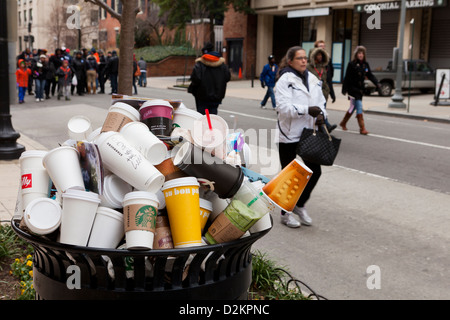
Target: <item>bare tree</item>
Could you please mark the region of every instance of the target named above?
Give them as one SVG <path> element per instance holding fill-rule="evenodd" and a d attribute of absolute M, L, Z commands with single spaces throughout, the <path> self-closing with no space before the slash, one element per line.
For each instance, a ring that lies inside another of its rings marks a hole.
<path fill-rule="evenodd" d="M 120 36 L 119 73 L 118 92 L 123 94 L 130 95 L 132 94 L 133 69 L 133 51 L 134 47 L 136 16 L 140 11 L 138 0 L 119 0 L 122 4 L 122 14 L 111 8 L 104 0 L 85 0 L 85 1 L 96 5 L 108 12 L 111 16 L 119 21 L 121 25 Z"/>
<path fill-rule="evenodd" d="M 47 29 L 49 33 L 53 36 L 49 41 L 48 46 L 51 47 L 60 48 L 63 44 L 69 47 L 73 47 L 75 43 L 64 43 L 69 39 L 75 39 L 76 35 L 76 31 L 68 29 L 66 24 L 67 16 L 67 8 L 63 1 L 57 1 L 52 6 L 52 10 L 49 15 L 48 21 L 52 23 L 47 23 Z"/>

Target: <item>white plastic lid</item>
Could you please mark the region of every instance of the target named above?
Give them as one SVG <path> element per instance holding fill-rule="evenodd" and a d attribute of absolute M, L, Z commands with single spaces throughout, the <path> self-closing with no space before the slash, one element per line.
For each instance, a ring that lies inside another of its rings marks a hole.
<path fill-rule="evenodd" d="M 174 111 L 174 115 L 178 115 L 177 114 L 181 115 L 185 115 L 195 117 L 193 118 L 198 119 L 202 117 L 203 115 L 195 110 L 189 109 L 186 107 L 180 107 Z"/>
<path fill-rule="evenodd" d="M 128 104 L 121 102 L 117 102 L 109 108 L 108 112 L 112 112 L 116 111 L 113 109 L 119 109 L 129 113 L 136 118 L 135 121 L 139 121 L 140 117 L 139 111 L 135 108 Z"/>
<path fill-rule="evenodd" d="M 89 134 L 87 138 L 87 141 L 92 142 L 94 141 L 96 137 L 100 135 L 102 127 L 100 127 L 96 129 Z"/>
<path fill-rule="evenodd" d="M 139 110 L 140 110 L 146 107 L 151 106 L 165 106 L 169 107 L 173 109 L 173 107 L 168 101 L 160 99 L 155 99 L 153 100 L 149 100 L 144 103 L 140 108 Z"/>
<path fill-rule="evenodd" d="M 76 199 L 94 202 L 100 203 L 100 199 L 98 194 L 93 192 L 80 190 L 72 188 L 69 188 L 71 189 L 67 189 L 62 195 L 62 199 L 67 198 Z"/>
<path fill-rule="evenodd" d="M 122 204 L 123 199 L 126 194 L 132 192 L 132 186 L 114 174 L 109 174 L 104 179 L 104 196 L 105 196 L 119 208 Z"/>
<path fill-rule="evenodd" d="M 91 127 L 91 121 L 86 117 L 81 115 L 77 115 L 69 119 L 67 126 L 70 131 L 76 133 L 83 133 L 90 129 Z"/>
<path fill-rule="evenodd" d="M 46 198 L 38 198 L 30 202 L 26 208 L 24 218 L 25 223 L 31 232 L 39 235 L 43 235 L 51 233 L 56 230 L 59 226 L 61 222 L 62 209 L 58 202 L 52 199 Z"/>
<path fill-rule="evenodd" d="M 49 151 L 39 150 L 27 150 L 29 151 L 24 151 L 21 155 L 19 159 L 19 160 L 21 159 L 34 157 L 43 158 L 48 152 Z"/>
<path fill-rule="evenodd" d="M 212 202 L 208 200 L 200 198 L 200 207 L 206 210 L 211 211 L 213 210 Z"/>
<path fill-rule="evenodd" d="M 162 190 L 158 190 L 158 192 L 156 192 L 156 195 L 159 201 L 158 211 L 159 210 L 161 210 L 165 208 L 166 206 L 165 198 L 163 193 Z"/>
<path fill-rule="evenodd" d="M 99 206 L 97 209 L 97 215 L 101 214 L 112 218 L 117 220 L 121 222 L 123 222 L 123 214 L 113 209 L 107 207 L 103 207 Z"/>
<path fill-rule="evenodd" d="M 162 192 L 163 191 L 170 188 L 184 186 L 200 186 L 199 182 L 198 182 L 197 178 L 193 177 L 185 177 L 181 178 L 178 178 L 170 180 L 165 182 L 162 188 Z"/>
<path fill-rule="evenodd" d="M 126 201 L 135 200 L 140 200 L 145 199 L 153 201 L 157 203 L 157 206 L 159 206 L 159 202 L 158 198 L 155 193 L 148 192 L 144 191 L 132 191 L 134 192 L 127 193 L 124 198 L 123 201 L 124 204 Z"/>

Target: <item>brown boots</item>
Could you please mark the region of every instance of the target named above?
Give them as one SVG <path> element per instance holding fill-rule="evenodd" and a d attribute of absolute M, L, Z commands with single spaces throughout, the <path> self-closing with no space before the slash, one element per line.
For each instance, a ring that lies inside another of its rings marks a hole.
<path fill-rule="evenodd" d="M 360 134 L 365 135 L 366 135 L 369 133 L 365 128 L 364 120 L 363 118 L 363 114 L 357 114 L 356 116 L 360 130 Z M 346 113 L 343 119 L 340 123 L 340 125 L 342 128 L 342 130 L 346 131 L 348 130 L 346 126 L 347 123 L 351 116 L 351 113 L 346 112 Z"/>

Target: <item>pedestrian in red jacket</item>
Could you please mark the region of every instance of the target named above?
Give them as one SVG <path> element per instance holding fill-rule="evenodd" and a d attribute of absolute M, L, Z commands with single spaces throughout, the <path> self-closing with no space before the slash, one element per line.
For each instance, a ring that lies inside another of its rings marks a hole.
<path fill-rule="evenodd" d="M 16 81 L 18 89 L 19 104 L 25 103 L 24 99 L 28 86 L 28 81 L 30 74 L 31 76 L 31 71 L 30 69 L 26 67 L 26 62 L 22 59 L 21 58 L 18 62 L 19 67 L 16 72 Z"/>

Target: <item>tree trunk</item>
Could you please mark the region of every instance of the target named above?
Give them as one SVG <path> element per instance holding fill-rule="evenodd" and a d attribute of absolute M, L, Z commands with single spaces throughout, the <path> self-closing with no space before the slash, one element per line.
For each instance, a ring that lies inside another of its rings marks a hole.
<path fill-rule="evenodd" d="M 123 5 L 122 13 L 120 37 L 119 73 L 118 90 L 118 94 L 132 95 L 133 83 L 133 53 L 135 38 L 135 32 L 136 10 L 138 6 L 138 0 L 128 0 L 126 1 L 122 1 Z"/>

